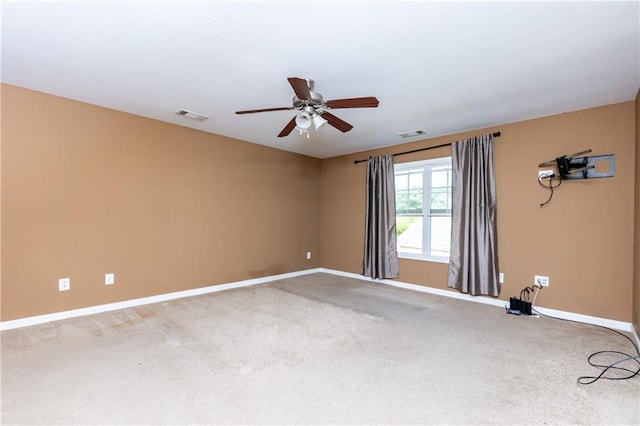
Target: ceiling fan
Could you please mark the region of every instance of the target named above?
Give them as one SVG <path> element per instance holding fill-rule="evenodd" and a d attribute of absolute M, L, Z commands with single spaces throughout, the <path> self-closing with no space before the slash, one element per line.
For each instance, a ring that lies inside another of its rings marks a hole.
<path fill-rule="evenodd" d="M 348 98 L 324 101 L 321 94 L 314 92 L 314 81 L 309 79 L 305 79 L 294 77 L 289 77 L 288 80 L 294 91 L 293 102 L 292 106 L 288 107 L 280 107 L 240 111 L 236 111 L 236 114 L 245 114 L 285 110 L 300 110 L 301 112 L 290 120 L 278 135 L 278 137 L 288 136 L 295 127 L 302 132 L 307 132 L 312 124 L 317 129 L 324 124 L 327 123 L 342 132 L 348 132 L 354 127 L 328 111 L 332 109 L 349 108 L 358 108 L 377 107 L 380 101 L 375 97 Z"/>

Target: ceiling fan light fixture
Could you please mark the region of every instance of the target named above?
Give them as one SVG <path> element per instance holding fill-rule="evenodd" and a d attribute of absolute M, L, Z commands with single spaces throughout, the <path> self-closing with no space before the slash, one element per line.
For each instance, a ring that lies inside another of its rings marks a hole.
<path fill-rule="evenodd" d="M 297 128 L 303 131 L 307 131 L 310 127 L 312 123 L 312 120 L 310 115 L 306 112 L 302 112 L 296 117 L 295 121 Z"/>
<path fill-rule="evenodd" d="M 322 126 L 327 123 L 327 120 L 323 118 L 320 114 L 314 114 L 312 118 L 313 123 L 316 130 L 317 130 Z"/>

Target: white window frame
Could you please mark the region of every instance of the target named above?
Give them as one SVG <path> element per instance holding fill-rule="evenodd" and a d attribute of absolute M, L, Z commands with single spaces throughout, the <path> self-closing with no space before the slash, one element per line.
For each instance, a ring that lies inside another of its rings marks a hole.
<path fill-rule="evenodd" d="M 442 157 L 433 159 L 416 161 L 412 162 L 400 163 L 394 165 L 394 173 L 401 172 L 410 169 L 422 168 L 427 169 L 423 173 L 423 210 L 422 214 L 423 220 L 423 235 L 422 239 L 423 253 L 421 254 L 402 252 L 398 249 L 398 257 L 401 258 L 443 263 L 449 263 L 449 256 L 434 256 L 425 254 L 425 247 L 429 248 L 431 241 L 431 228 L 430 224 L 431 218 L 429 211 L 431 192 L 431 176 L 430 169 L 443 166 L 451 166 L 451 157 Z"/>

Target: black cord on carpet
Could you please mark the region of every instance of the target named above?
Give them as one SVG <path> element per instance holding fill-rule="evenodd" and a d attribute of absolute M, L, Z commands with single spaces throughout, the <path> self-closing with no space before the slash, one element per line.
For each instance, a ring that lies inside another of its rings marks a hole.
<path fill-rule="evenodd" d="M 574 322 L 602 328 L 618 334 L 624 337 L 631 343 L 635 350 L 637 355 L 630 355 L 623 352 L 610 350 L 598 351 L 591 354 L 587 360 L 590 365 L 597 368 L 603 369 L 597 376 L 581 376 L 577 379 L 577 383 L 585 385 L 594 383 L 599 380 L 625 380 L 630 379 L 636 376 L 640 376 L 640 349 L 632 339 L 626 335 L 614 329 L 596 324 L 592 324 L 545 315 L 534 309 L 538 315 L 561 321 Z M 604 355 L 610 355 L 612 354 L 622 356 L 619 360 L 609 364 L 602 364 L 594 362 L 594 358 Z M 637 370 L 632 370 L 618 365 L 628 361 L 635 361 L 638 365 Z M 610 371 L 621 373 L 621 376 L 610 376 Z"/>

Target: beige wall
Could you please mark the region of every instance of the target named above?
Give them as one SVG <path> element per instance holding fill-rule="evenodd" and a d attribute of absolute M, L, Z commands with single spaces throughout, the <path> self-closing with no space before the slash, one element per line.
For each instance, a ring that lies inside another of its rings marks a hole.
<path fill-rule="evenodd" d="M 2 321 L 305 269 L 319 267 L 320 160 L 210 134 L 7 85 L 2 85 Z M 59 293 L 57 279 L 71 277 L 71 291 Z M 116 285 L 104 286 L 104 273 L 115 272 Z M 306 250 L 313 252 L 312 260 L 306 260 Z"/>
<path fill-rule="evenodd" d="M 640 272 L 632 265 L 640 263 L 640 250 L 633 251 L 633 227 L 640 233 L 640 173 L 633 168 L 640 162 L 639 100 L 412 143 L 370 152 L 319 160 L 2 84 L 1 214 L 2 264 L 2 321 L 322 266 L 348 272 L 359 272 L 362 258 L 364 197 L 364 164 L 354 165 L 352 160 L 444 143 L 491 131 L 503 132 L 496 142 L 500 269 L 507 275 L 501 298 L 506 299 L 531 283 L 534 274 L 550 275 L 552 284 L 537 299 L 540 306 L 635 323 L 640 324 Z M 616 153 L 616 177 L 564 182 L 547 207 L 538 206 L 549 194 L 537 184 L 537 162 L 589 148 L 595 154 Z M 447 264 L 401 260 L 401 281 L 446 289 Z M 401 162 L 449 155 L 449 148 L 441 148 L 396 158 Z M 71 277 L 72 291 L 57 292 L 57 278 Z M 103 286 L 105 272 L 116 272 L 116 285 Z M 313 251 L 313 260 L 306 260 L 305 251 Z"/>
<path fill-rule="evenodd" d="M 635 226 L 634 263 L 633 298 L 634 303 L 633 314 L 633 323 L 637 334 L 640 335 L 640 90 L 639 88 L 635 101 L 635 121 L 636 125 L 635 130 L 635 216 Z"/>
<path fill-rule="evenodd" d="M 498 231 L 500 270 L 506 274 L 500 299 L 505 299 L 518 294 L 523 287 L 531 285 L 535 274 L 550 275 L 550 286 L 540 293 L 537 304 L 543 307 L 630 322 L 632 317 L 633 238 L 634 208 L 634 154 L 635 114 L 633 101 L 516 123 L 373 151 L 327 159 L 322 162 L 321 206 L 321 246 L 324 268 L 359 273 L 362 260 L 365 170 L 364 162 L 354 166 L 353 160 L 445 143 L 488 132 L 501 131 L 503 135 L 496 140 L 495 151 L 498 199 Z M 593 150 L 592 155 L 614 153 L 616 157 L 616 176 L 612 178 L 566 181 L 556 190 L 551 202 L 541 209 L 540 205 L 548 196 L 548 191 L 540 187 L 537 181 L 538 163 L 562 155 L 589 149 Z M 447 265 L 435 263 L 400 259 L 400 281 L 446 289 Z M 451 155 L 449 147 L 396 157 L 399 162 Z"/>

